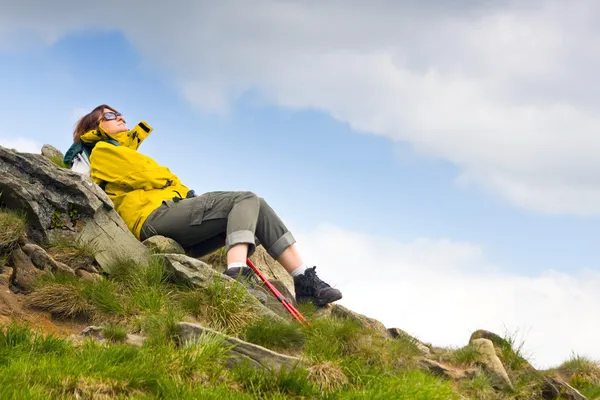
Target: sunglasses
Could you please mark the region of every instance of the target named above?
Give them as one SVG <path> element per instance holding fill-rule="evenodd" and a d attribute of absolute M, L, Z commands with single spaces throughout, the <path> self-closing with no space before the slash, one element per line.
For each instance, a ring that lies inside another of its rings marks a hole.
<path fill-rule="evenodd" d="M 118 112 L 105 112 L 102 117 L 102 119 L 108 121 L 112 120 L 116 120 L 118 117 L 122 117 L 122 114 Z M 125 122 L 124 118 L 123 121 Z"/>

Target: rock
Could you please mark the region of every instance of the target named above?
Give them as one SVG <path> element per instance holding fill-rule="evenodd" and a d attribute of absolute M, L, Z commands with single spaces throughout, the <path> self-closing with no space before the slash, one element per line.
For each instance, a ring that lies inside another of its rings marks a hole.
<path fill-rule="evenodd" d="M 91 337 L 95 339 L 101 340 L 105 338 L 102 327 L 96 326 L 88 326 L 81 331 L 81 336 Z"/>
<path fill-rule="evenodd" d="M 229 277 L 214 270 L 207 264 L 197 259 L 179 254 L 157 254 L 152 256 L 161 259 L 164 263 L 166 272 L 171 275 L 173 280 L 192 286 L 201 290 L 207 288 L 216 280 L 221 280 L 236 285 L 242 284 Z M 280 317 L 272 311 L 264 306 L 260 301 L 249 294 L 248 299 L 252 304 L 259 316 L 263 318 L 269 318 L 280 319 Z"/>
<path fill-rule="evenodd" d="M 231 358 L 229 366 L 244 362 L 249 362 L 251 366 L 265 368 L 271 371 L 278 371 L 282 368 L 289 370 L 301 364 L 300 359 L 295 357 L 280 354 L 260 346 L 246 342 L 236 338 L 228 336 L 200 325 L 185 322 L 181 322 L 177 324 L 179 331 L 179 336 L 182 343 L 193 341 L 202 335 L 207 333 L 219 336 L 224 338 L 228 345 L 233 346 L 231 350 Z"/>
<path fill-rule="evenodd" d="M 556 400 L 560 399 L 571 400 L 587 400 L 587 398 L 577 390 L 562 380 L 552 377 L 547 377 L 544 382 L 542 389 L 542 398 L 546 400 Z"/>
<path fill-rule="evenodd" d="M 484 338 L 472 340 L 471 343 L 479 354 L 479 363 L 481 364 L 492 379 L 497 387 L 501 389 L 513 389 L 513 386 L 501 361 L 496 354 L 492 341 Z"/>
<path fill-rule="evenodd" d="M 146 338 L 140 335 L 132 334 L 128 334 L 126 338 L 125 343 L 136 347 L 142 347 L 145 342 Z"/>
<path fill-rule="evenodd" d="M 28 256 L 19 248 L 12 252 L 10 258 L 10 264 L 13 268 L 12 274 L 10 280 L 12 286 L 19 291 L 27 293 L 32 290 L 36 280 L 39 276 L 44 274 L 43 270 L 37 269 Z"/>
<path fill-rule="evenodd" d="M 54 272 L 59 271 L 70 274 L 74 274 L 74 270 L 67 265 L 56 261 L 41 247 L 35 244 L 29 243 L 21 247 L 22 249 L 28 256 L 36 267 L 42 270 L 50 271 Z"/>
<path fill-rule="evenodd" d="M 93 273 L 91 273 L 83 269 L 79 269 L 75 271 L 76 276 L 77 276 L 86 281 L 91 282 L 102 280 L 104 279 L 101 275 Z"/>
<path fill-rule="evenodd" d="M 402 338 L 407 340 L 415 345 L 421 353 L 422 355 L 426 356 L 431 355 L 431 351 L 429 347 L 424 344 L 420 341 L 399 328 L 389 328 L 388 331 L 392 338 Z"/>
<path fill-rule="evenodd" d="M 469 379 L 473 378 L 477 374 L 478 370 L 476 368 L 460 369 L 454 368 L 433 360 L 425 358 L 420 358 L 419 361 L 421 368 L 426 370 L 436 375 L 446 377 L 454 380 Z"/>
<path fill-rule="evenodd" d="M 103 191 L 86 176 L 57 166 L 42 155 L 15 152 L 0 146 L 0 193 L 0 204 L 10 209 L 24 210 L 27 215 L 28 225 L 28 235 L 37 243 L 45 243 L 56 231 L 66 231 L 84 242 L 93 242 L 97 250 L 95 257 L 98 264 L 106 271 L 115 260 L 125 258 L 144 263 L 148 261 L 148 251 L 133 235 L 113 207 L 113 203 Z"/>
<path fill-rule="evenodd" d="M 253 263 L 269 281 L 279 281 L 285 288 L 289 295 L 289 296 L 280 288 L 278 288 L 284 296 L 288 297 L 291 299 L 295 299 L 295 291 L 293 278 L 291 276 L 278 262 L 269 255 L 262 245 L 256 247 L 254 254 L 249 258 Z"/>
<path fill-rule="evenodd" d="M 47 158 L 51 160 L 63 160 L 64 156 L 62 152 L 51 145 L 47 144 L 44 144 L 41 150 L 41 154 Z"/>
<path fill-rule="evenodd" d="M 492 332 L 485 330 L 477 330 L 471 334 L 469 341 L 471 344 L 474 340 L 483 338 L 489 340 L 493 343 L 494 347 L 499 349 L 506 348 L 512 348 L 511 344 L 507 340 L 496 334 Z M 537 372 L 537 370 L 526 360 L 523 358 L 521 358 L 522 364 L 520 368 L 521 370 L 525 370 L 531 372 Z"/>
<path fill-rule="evenodd" d="M 377 320 L 352 311 L 338 304 L 334 304 L 330 306 L 331 312 L 331 316 L 340 318 L 344 318 L 351 319 L 357 322 L 362 326 L 368 329 L 374 330 L 380 334 L 385 337 L 391 337 L 390 333 L 384 325 L 384 324 Z"/>
<path fill-rule="evenodd" d="M 155 235 L 145 240 L 143 243 L 150 251 L 152 253 L 179 254 L 186 254 L 182 246 L 176 241 L 170 238 L 158 235 Z"/>

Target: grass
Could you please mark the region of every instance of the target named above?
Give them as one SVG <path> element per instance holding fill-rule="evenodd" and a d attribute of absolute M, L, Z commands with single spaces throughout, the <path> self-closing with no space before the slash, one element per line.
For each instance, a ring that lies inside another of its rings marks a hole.
<path fill-rule="evenodd" d="M 64 163 L 64 159 L 58 154 L 55 155 L 49 158 L 49 160 L 56 165 L 61 168 L 68 168 L 68 166 Z"/>
<path fill-rule="evenodd" d="M 236 282 L 226 282 L 216 277 L 213 281 L 206 289 L 200 290 L 191 290 L 178 296 L 181 305 L 185 311 L 197 318 L 211 328 L 231 334 L 238 334 L 249 324 L 258 319 L 258 317 L 253 307 L 249 301 L 249 295 L 244 287 Z"/>
<path fill-rule="evenodd" d="M 26 218 L 24 213 L 2 208 L 0 211 L 0 250 L 8 254 L 14 247 L 19 238 L 26 232 Z"/>
<path fill-rule="evenodd" d="M 600 398 L 600 363 L 579 355 L 573 354 L 570 359 L 564 362 L 558 369 L 562 376 L 566 376 L 569 383 L 589 398 Z"/>
<path fill-rule="evenodd" d="M 83 268 L 83 269 L 94 264 L 95 259 L 94 257 L 97 251 L 95 244 L 90 241 L 85 241 L 77 238 L 74 240 L 72 236 L 58 235 L 53 236 L 48 244 L 47 253 L 57 261 L 64 263 L 74 269 Z"/>
<path fill-rule="evenodd" d="M 261 319 L 251 324 L 246 327 L 244 339 L 249 342 L 278 351 L 293 350 L 298 350 L 303 347 L 306 341 L 303 333 L 300 328 L 300 325 L 295 321 L 290 321 L 266 319 Z"/>
<path fill-rule="evenodd" d="M 5 398 L 152 398 L 277 399 L 300 398 L 349 399 L 457 399 L 461 397 L 473 399 L 539 399 L 544 375 L 532 369 L 523 355 L 523 344 L 510 335 L 495 347 L 515 387 L 514 391 L 495 390 L 488 376 L 482 371 L 472 379 L 455 382 L 418 370 L 419 350 L 411 337 L 387 338 L 351 319 L 319 315 L 313 305 L 301 305 L 302 312 L 311 320 L 311 327 L 303 327 L 296 323 L 257 318 L 245 289 L 235 282 L 216 280 L 206 289 L 194 289 L 173 283 L 159 259 L 154 259 L 146 265 L 122 259 L 111 266 L 112 278 L 89 282 L 61 273 L 44 275 L 26 298 L 28 305 L 46 310 L 62 318 L 84 318 L 102 327 L 106 342 L 99 345 L 88 338 L 83 344 L 73 345 L 64 339 L 41 335 L 22 325 L 12 324 L 0 329 L 0 397 Z M 194 321 L 271 349 L 301 357 L 302 365 L 294 369 L 275 372 L 239 364 L 230 369 L 229 344 L 217 335 L 204 334 L 197 341 L 181 343 L 177 322 Z M 591 398 L 599 396 L 600 369 L 597 363 L 575 355 L 557 370 L 570 377 L 570 383 Z M 476 366 L 478 356 L 472 345 L 438 354 L 440 360 L 456 367 Z M 128 332 L 142 334 L 147 338 L 139 348 L 123 344 Z"/>

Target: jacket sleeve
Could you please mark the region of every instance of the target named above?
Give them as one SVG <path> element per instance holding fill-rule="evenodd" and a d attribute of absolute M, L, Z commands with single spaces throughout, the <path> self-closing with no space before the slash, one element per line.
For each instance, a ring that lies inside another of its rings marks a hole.
<path fill-rule="evenodd" d="M 93 151 L 90 159 L 91 163 L 91 175 L 95 183 L 100 185 L 103 183 L 114 183 L 126 190 L 136 190 L 141 189 L 146 190 L 161 189 L 170 186 L 177 177 L 171 173 L 167 167 L 160 166 L 151 159 L 141 154 L 134 150 L 121 146 L 116 146 L 100 142 L 96 145 Z"/>

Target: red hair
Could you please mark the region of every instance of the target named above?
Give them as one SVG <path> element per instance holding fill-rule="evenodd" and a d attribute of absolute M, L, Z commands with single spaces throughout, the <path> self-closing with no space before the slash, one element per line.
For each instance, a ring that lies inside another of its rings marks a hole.
<path fill-rule="evenodd" d="M 79 144 L 81 135 L 88 131 L 98 128 L 101 117 L 105 108 L 114 112 L 118 112 L 115 109 L 105 104 L 102 104 L 95 108 L 89 113 L 79 119 L 74 130 L 73 135 L 73 141 Z"/>

